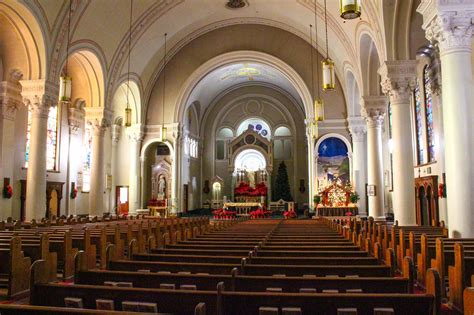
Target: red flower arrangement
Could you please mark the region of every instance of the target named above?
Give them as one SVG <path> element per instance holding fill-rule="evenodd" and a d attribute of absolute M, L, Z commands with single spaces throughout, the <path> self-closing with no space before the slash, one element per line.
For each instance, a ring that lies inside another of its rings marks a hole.
<path fill-rule="evenodd" d="M 13 190 L 11 186 L 9 185 L 5 185 L 3 189 L 3 198 L 9 199 L 11 198 L 13 194 Z"/>
<path fill-rule="evenodd" d="M 72 191 L 71 189 L 70 196 L 70 198 L 73 199 L 75 199 L 77 196 L 78 191 L 75 187 Z"/>

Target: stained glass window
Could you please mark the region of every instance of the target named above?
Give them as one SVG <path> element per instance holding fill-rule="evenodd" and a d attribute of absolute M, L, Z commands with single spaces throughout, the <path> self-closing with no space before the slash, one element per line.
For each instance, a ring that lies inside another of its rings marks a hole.
<path fill-rule="evenodd" d="M 425 66 L 423 74 L 424 85 L 425 99 L 425 105 L 426 127 L 427 140 L 428 156 L 428 161 L 431 162 L 435 161 L 434 142 L 433 114 L 432 101 L 432 82 L 430 77 L 429 72 L 428 66 Z"/>
<path fill-rule="evenodd" d="M 82 191 L 85 192 L 89 192 L 90 190 L 90 179 L 91 169 L 92 147 L 92 135 L 93 131 L 91 126 L 90 125 L 86 125 L 84 137 L 84 146 L 85 150 L 83 151 L 84 153 L 83 176 L 83 180 Z"/>
<path fill-rule="evenodd" d="M 423 140 L 423 108 L 419 83 L 418 78 L 417 80 L 414 92 L 415 106 L 415 117 L 416 137 L 416 141 L 418 161 L 418 165 L 423 163 L 424 159 Z"/>
<path fill-rule="evenodd" d="M 58 106 L 53 106 L 55 107 L 50 107 L 48 116 L 47 127 L 47 138 L 46 142 L 47 146 L 47 158 L 46 162 L 47 170 L 56 170 L 57 166 L 57 153 L 58 131 L 58 118 L 59 110 Z M 26 140 L 25 163 L 25 168 L 28 168 L 31 135 L 31 131 L 32 115 L 30 107 L 28 111 L 27 129 Z"/>

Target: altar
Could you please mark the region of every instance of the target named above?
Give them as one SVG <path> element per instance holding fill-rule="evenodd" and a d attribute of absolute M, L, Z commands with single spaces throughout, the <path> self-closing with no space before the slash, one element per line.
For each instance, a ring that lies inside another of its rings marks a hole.
<path fill-rule="evenodd" d="M 317 210 L 317 214 L 320 216 L 345 216 L 349 214 L 352 216 L 358 215 L 358 208 L 355 206 L 350 206 L 344 207 L 346 206 L 338 207 L 326 207 L 322 206 L 324 207 L 318 207 Z"/>
<path fill-rule="evenodd" d="M 250 215 L 250 212 L 257 209 L 262 207 L 262 204 L 257 202 L 226 202 L 228 203 L 224 203 L 224 208 L 230 210 L 235 211 L 237 216 L 246 216 Z"/>

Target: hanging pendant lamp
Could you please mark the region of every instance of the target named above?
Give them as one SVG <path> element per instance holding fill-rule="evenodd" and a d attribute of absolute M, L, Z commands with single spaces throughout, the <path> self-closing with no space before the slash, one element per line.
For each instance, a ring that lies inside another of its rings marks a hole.
<path fill-rule="evenodd" d="M 131 48 L 131 40 L 132 24 L 133 2 L 133 0 L 130 0 L 130 11 L 129 24 L 128 53 L 128 60 L 127 81 L 127 101 L 125 111 L 125 127 L 130 127 L 132 123 L 132 110 L 130 106 L 129 100 L 130 86 L 130 70 Z"/>
<path fill-rule="evenodd" d="M 359 18 L 361 15 L 361 9 L 360 0 L 340 0 L 340 15 L 342 19 L 349 20 Z"/>
<path fill-rule="evenodd" d="M 325 12 L 325 26 L 326 48 L 326 58 L 321 62 L 322 66 L 322 87 L 324 91 L 330 91 L 335 89 L 335 75 L 334 62 L 329 58 L 328 33 L 327 10 L 326 0 L 324 0 Z"/>
<path fill-rule="evenodd" d="M 69 12 L 68 23 L 67 38 L 66 59 L 65 70 L 64 75 L 60 76 L 59 99 L 61 101 L 67 101 L 67 102 L 71 101 L 72 91 L 72 79 L 68 75 L 69 47 L 70 49 L 70 28 L 71 22 L 72 4 L 72 0 L 69 0 Z"/>
<path fill-rule="evenodd" d="M 163 69 L 163 81 L 162 102 L 162 106 L 163 110 L 162 117 L 162 121 L 160 137 L 160 141 L 165 141 L 167 137 L 167 131 L 165 126 L 164 125 L 165 105 L 165 101 L 166 81 L 166 67 L 167 59 L 166 61 L 167 53 L 167 33 L 165 33 L 164 36 L 164 48 Z"/>
<path fill-rule="evenodd" d="M 320 95 L 319 74 L 319 63 L 318 40 L 318 34 L 317 11 L 317 0 L 315 0 L 314 5 L 314 13 L 315 35 L 315 44 L 317 52 L 316 57 L 316 81 L 317 93 L 317 97 L 315 97 L 314 106 L 314 114 L 315 120 L 319 122 L 324 120 L 324 102 Z M 313 65 L 312 68 L 313 70 Z"/>

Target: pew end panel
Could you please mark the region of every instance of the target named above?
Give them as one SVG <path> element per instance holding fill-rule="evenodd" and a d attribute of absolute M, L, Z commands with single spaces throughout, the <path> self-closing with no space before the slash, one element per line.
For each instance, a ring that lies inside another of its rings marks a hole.
<path fill-rule="evenodd" d="M 441 313 L 441 304 L 443 295 L 442 294 L 441 280 L 438 271 L 435 269 L 430 268 L 426 272 L 425 278 L 426 280 L 426 293 L 434 296 L 434 304 L 433 315 L 440 315 Z"/>
<path fill-rule="evenodd" d="M 464 304 L 464 314 L 466 315 L 470 315 L 474 314 L 474 287 L 468 287 L 464 290 L 463 294 Z"/>

